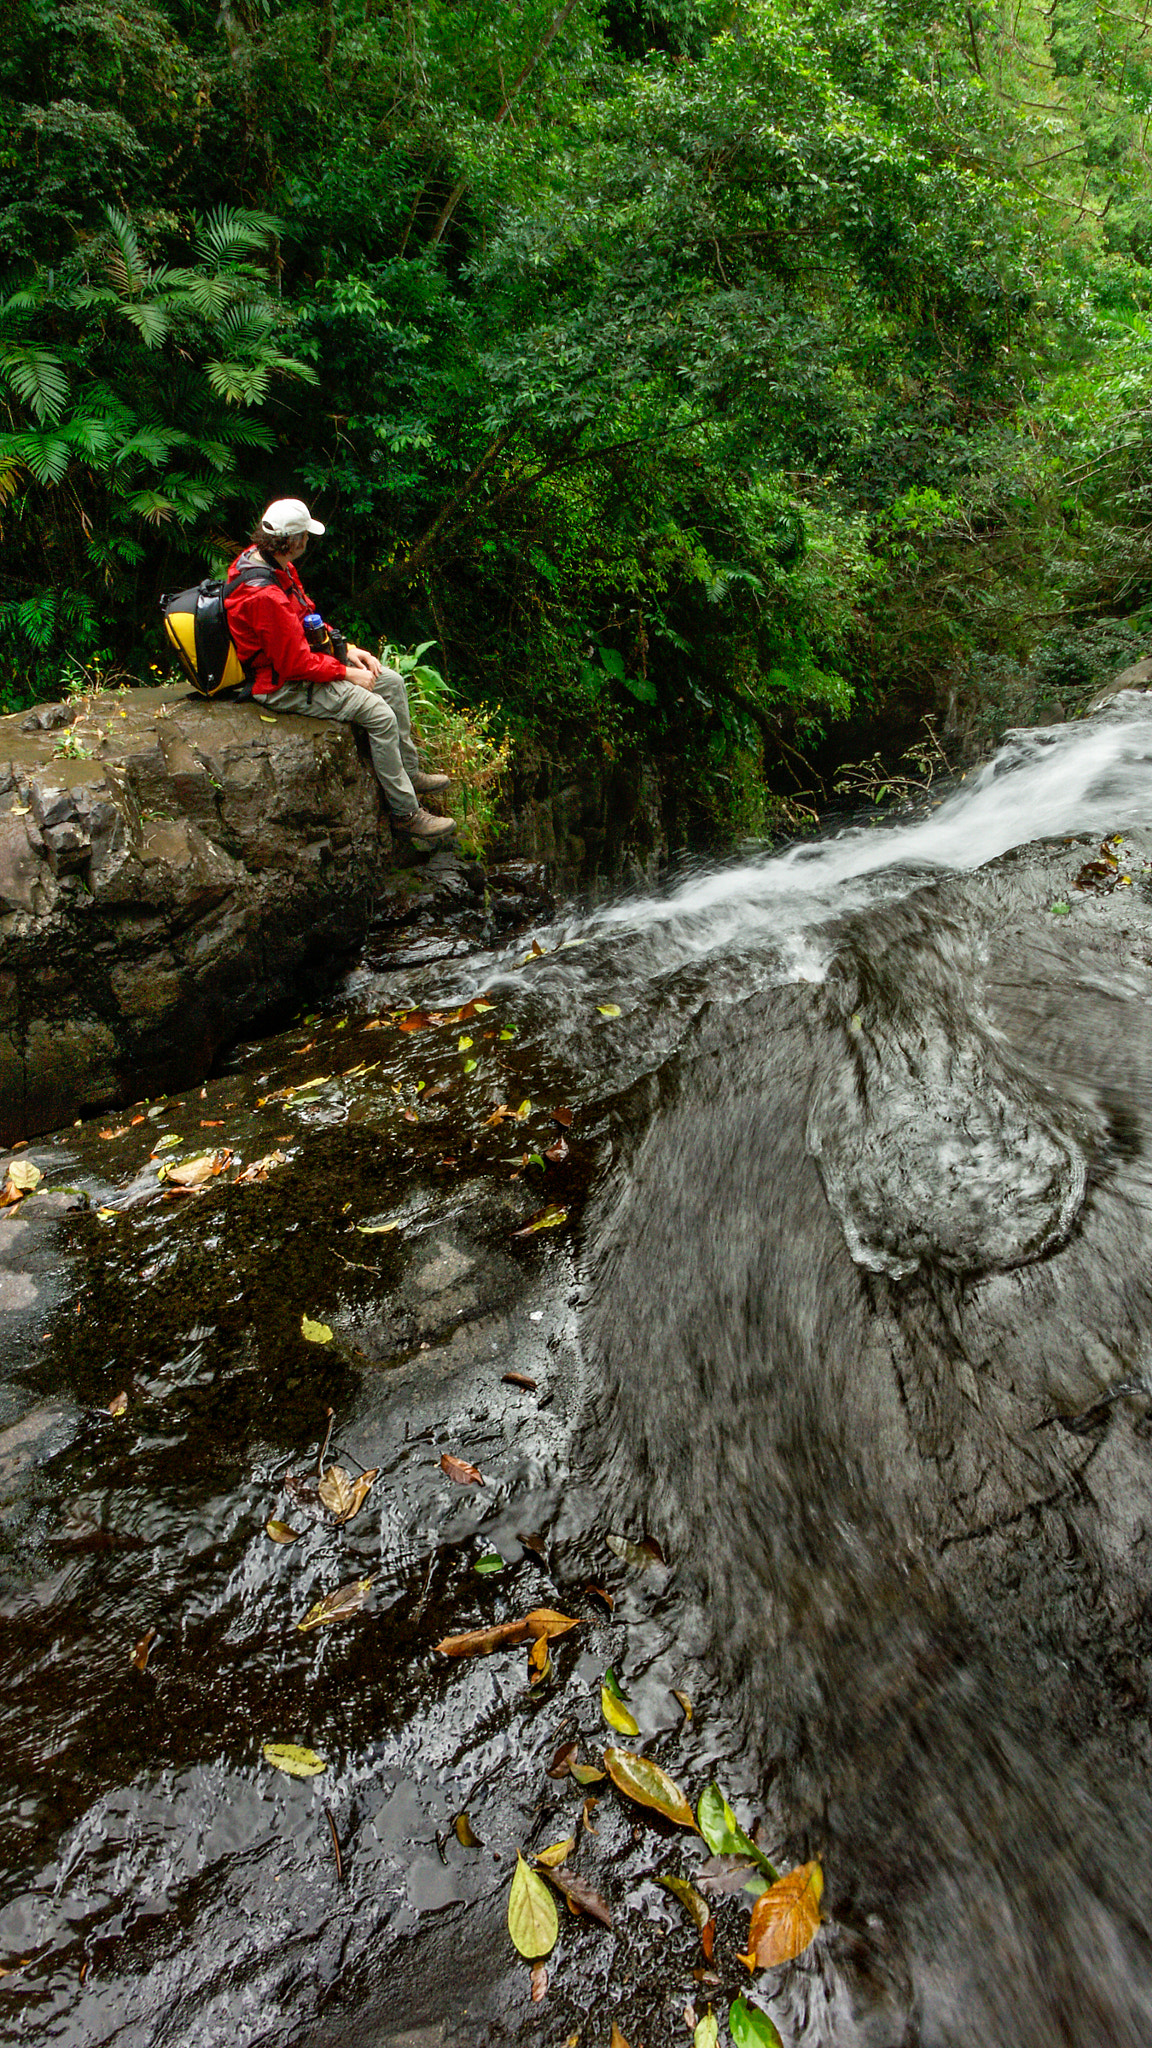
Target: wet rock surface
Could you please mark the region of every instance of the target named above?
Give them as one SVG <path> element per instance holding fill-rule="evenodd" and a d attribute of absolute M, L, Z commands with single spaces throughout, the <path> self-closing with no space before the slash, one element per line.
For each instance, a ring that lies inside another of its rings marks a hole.
<path fill-rule="evenodd" d="M 71 1120 L 78 1112 L 138 1098 L 205 1073 L 217 1049 L 250 1019 L 288 995 L 302 971 L 353 949 L 364 933 L 373 896 L 391 862 L 390 835 L 370 768 L 360 759 L 352 730 L 328 721 L 266 717 L 253 705 L 207 705 L 174 688 L 96 697 L 57 731 L 56 706 L 0 722 L 0 1140 L 28 1136 Z"/>
<path fill-rule="evenodd" d="M 703 1845 L 610 1790 L 547 1776 L 558 1743 L 597 1764 L 607 1736 L 599 1690 L 609 1664 L 628 1692 L 643 1748 L 694 1798 L 715 1776 L 777 1864 L 823 1860 L 828 1921 L 803 1958 L 756 1980 L 788 2048 L 1048 2048 L 1053 2040 L 1142 2048 L 1152 2030 L 1148 1868 L 1152 1450 L 1152 841 L 1139 819 L 1152 779 L 1115 786 L 1116 745 L 1092 756 L 1090 830 L 1053 841 L 933 879 L 915 853 L 980 818 L 980 791 L 910 841 L 913 865 L 889 866 L 901 834 L 702 877 L 679 898 L 539 927 L 538 941 L 431 967 L 358 967 L 334 1004 L 234 1053 L 206 1088 L 32 1147 L 45 1183 L 0 1222 L 37 1302 L 8 1312 L 25 1337 L 0 1355 L 0 1438 L 20 1464 L 0 1527 L 0 1812 L 10 1849 L 0 1913 L 0 2001 L 13 2040 L 210 2048 L 220 2039 L 288 2048 L 499 2048 L 515 2043 L 689 2040 L 683 2014 L 746 1991 L 747 1897 L 719 1897 L 712 1983 L 694 1929 L 656 1879 L 698 1872 Z M 564 1913 L 542 2004 L 506 1932 L 514 1857 L 572 1834 L 575 1866 L 609 1901 L 613 1929 Z M 522 1647 L 450 1663 L 436 1643 L 546 1603 L 579 1618 L 535 1688 Z M 381 1468 L 362 1513 L 338 1529 L 303 1505 L 329 1420 L 341 1464 Z M 1018 1220 L 1054 1190 L 1014 1168 L 1026 1147 L 1083 1162 L 1079 1200 L 1055 1233 Z M 374 1580 L 364 1610 L 333 1628 L 297 1630 L 311 1603 L 362 1575 Z M 160 1171 L 210 1144 L 232 1155 L 202 1194 L 181 1198 Z M 327 1771 L 297 1784 L 265 1765 L 266 1740 L 314 1747 Z M 873 1258 L 881 1168 L 897 1209 L 900 1278 Z M 1077 887 L 1107 827 L 1125 824 L 1114 871 Z M 606 1536 L 655 1537 L 668 1563 L 626 1564 Z M 475 1463 L 484 1485 L 455 1485 L 441 1455 Z M 452 1008 L 483 992 L 491 1008 L 454 1023 Z M 269 1515 L 299 1532 L 286 1546 L 263 1533 Z M 464 1848 L 452 1824 L 465 1811 L 481 1847 Z"/>

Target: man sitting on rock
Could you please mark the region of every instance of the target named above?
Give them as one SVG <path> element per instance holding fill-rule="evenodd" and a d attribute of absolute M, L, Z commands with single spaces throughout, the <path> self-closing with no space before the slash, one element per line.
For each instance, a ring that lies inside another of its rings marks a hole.
<path fill-rule="evenodd" d="M 367 651 L 348 644 L 345 659 L 308 643 L 303 620 L 315 611 L 295 568 L 312 534 L 323 535 L 325 528 L 299 499 L 280 499 L 266 507 L 248 546 L 230 566 L 230 581 L 241 568 L 261 561 L 275 571 L 275 582 L 240 584 L 225 600 L 229 628 L 238 655 L 253 676 L 252 698 L 270 710 L 337 719 L 366 729 L 374 768 L 388 805 L 394 831 L 424 842 L 453 833 L 455 821 L 423 810 L 418 797 L 446 789 L 451 777 L 421 773 L 412 734 L 405 679 Z"/>

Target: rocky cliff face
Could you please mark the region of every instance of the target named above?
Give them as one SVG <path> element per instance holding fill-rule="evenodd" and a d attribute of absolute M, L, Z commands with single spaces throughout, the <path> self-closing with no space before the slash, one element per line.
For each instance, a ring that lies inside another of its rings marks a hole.
<path fill-rule="evenodd" d="M 206 1070 L 220 1044 L 289 993 L 302 968 L 358 945 L 383 874 L 392 864 L 390 833 L 373 777 L 350 729 L 326 721 L 267 717 L 254 706 L 211 706 L 166 687 L 86 700 L 78 716 L 62 706 L 0 720 L 0 1142 L 57 1127 L 81 1113 L 181 1085 Z"/>

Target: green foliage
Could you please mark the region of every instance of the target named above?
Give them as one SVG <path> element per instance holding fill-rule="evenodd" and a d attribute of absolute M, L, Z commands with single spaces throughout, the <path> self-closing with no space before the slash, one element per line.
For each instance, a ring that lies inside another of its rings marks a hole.
<path fill-rule="evenodd" d="M 452 776 L 451 807 L 458 824 L 457 843 L 461 851 L 474 858 L 483 856 L 500 823 L 500 785 L 511 758 L 512 740 L 501 728 L 500 707 L 467 708 L 457 705 L 440 672 L 422 660 L 434 642 L 426 642 L 411 650 L 402 650 L 383 644 L 379 658 L 406 676 L 414 730 L 430 770 Z"/>
<path fill-rule="evenodd" d="M 308 576 L 325 607 L 362 640 L 438 641 L 453 703 L 426 684 L 425 720 L 469 717 L 499 697 L 505 725 L 613 756 L 637 743 L 677 764 L 723 830 L 768 830 L 796 751 L 814 748 L 861 692 L 930 708 L 948 686 L 983 695 L 988 719 L 1024 694 L 1071 703 L 1063 644 L 1148 602 L 1151 193 L 1144 153 L 1152 84 L 1140 14 L 1078 0 L 940 9 L 915 0 L 528 0 L 362 5 L 360 0 L 152 0 L 123 17 L 102 0 L 13 0 L 0 99 L 0 523 L 0 637 L 28 693 L 53 687 L 64 658 L 104 649 L 143 672 L 158 593 L 227 560 L 262 498 L 298 491 L 314 500 L 332 535 Z"/>

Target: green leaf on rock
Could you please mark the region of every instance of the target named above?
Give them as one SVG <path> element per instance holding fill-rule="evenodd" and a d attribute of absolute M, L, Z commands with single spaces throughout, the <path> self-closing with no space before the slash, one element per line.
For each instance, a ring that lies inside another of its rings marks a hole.
<path fill-rule="evenodd" d="M 759 2008 L 747 2004 L 741 1995 L 731 2005 L 728 2017 L 728 2026 L 735 2048 L 783 2048 L 780 2035 L 768 2015 Z"/>
<path fill-rule="evenodd" d="M 476 1561 L 473 1568 L 477 1572 L 483 1574 L 493 1574 L 504 1570 L 504 1559 L 497 1553 L 490 1553 L 482 1556 Z"/>
<path fill-rule="evenodd" d="M 701 1796 L 697 1812 L 699 1830 L 712 1852 L 717 1855 L 739 1854 L 749 1856 L 774 1883 L 780 1874 L 740 1827 L 731 1808 L 716 1785 L 712 1782 Z"/>
<path fill-rule="evenodd" d="M 518 1851 L 516 1868 L 511 1883 L 508 1905 L 508 1927 L 513 1944 L 521 1955 L 530 1960 L 548 1955 L 558 1938 L 559 1926 L 554 1896 L 545 1883 L 526 1863 Z"/>

